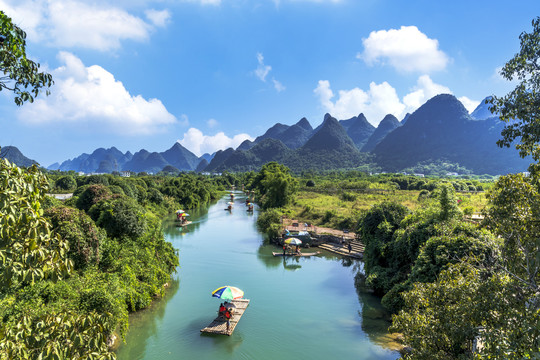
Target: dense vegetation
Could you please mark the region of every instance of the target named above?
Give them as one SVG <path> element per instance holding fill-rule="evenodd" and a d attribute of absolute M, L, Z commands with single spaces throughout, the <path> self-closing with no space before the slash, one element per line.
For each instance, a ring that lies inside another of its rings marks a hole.
<path fill-rule="evenodd" d="M 54 173 L 46 176 L 35 167 L 22 169 L 0 158 L 0 230 L 2 245 L 0 249 L 1 264 L 0 311 L 0 358 L 84 359 L 89 358 L 113 358 L 108 345 L 114 334 L 124 335 L 128 327 L 128 313 L 147 307 L 154 298 L 162 296 L 173 272 L 178 267 L 178 253 L 169 242 L 165 241 L 161 228 L 161 217 L 180 208 L 192 208 L 206 204 L 232 185 L 240 185 L 243 178 L 227 174 L 217 177 L 205 177 L 197 175 L 123 177 L 111 175 L 77 176 L 72 173 Z M 73 197 L 63 203 L 44 194 L 50 189 L 61 191 L 73 191 Z"/>

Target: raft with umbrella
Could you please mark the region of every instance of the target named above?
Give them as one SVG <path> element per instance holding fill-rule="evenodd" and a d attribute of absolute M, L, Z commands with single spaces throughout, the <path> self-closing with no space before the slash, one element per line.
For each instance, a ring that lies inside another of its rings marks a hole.
<path fill-rule="evenodd" d="M 234 331 L 240 319 L 243 315 L 250 301 L 249 299 L 243 299 L 244 293 L 241 289 L 233 286 L 223 286 L 218 288 L 212 292 L 212 296 L 228 301 L 226 307 L 233 310 L 233 312 L 230 322 L 229 328 L 227 330 L 227 321 L 221 316 L 216 317 L 208 326 L 200 330 L 203 333 L 227 335 L 230 336 Z"/>

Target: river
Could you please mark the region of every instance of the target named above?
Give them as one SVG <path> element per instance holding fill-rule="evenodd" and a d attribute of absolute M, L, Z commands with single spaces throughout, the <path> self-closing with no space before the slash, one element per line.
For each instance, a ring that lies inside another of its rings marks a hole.
<path fill-rule="evenodd" d="M 389 324 L 378 300 L 367 293 L 357 294 L 354 284 L 354 275 L 362 263 L 348 261 L 326 252 L 319 257 L 288 259 L 272 256 L 272 251 L 281 251 L 276 247 L 266 243 L 256 227 L 257 208 L 254 214 L 247 213 L 242 194 L 238 193 L 232 212 L 224 210 L 229 199 L 225 197 L 210 206 L 188 212 L 193 223 L 183 229 L 175 226 L 173 216 L 164 220 L 164 229 L 167 239 L 179 250 L 180 266 L 164 298 L 154 302 L 150 308 L 130 315 L 130 327 L 125 342 L 117 350 L 118 360 L 207 359 L 296 359 L 398 359 L 399 352 L 388 349 L 395 345 L 385 331 Z M 220 299 L 211 297 L 211 291 L 223 285 L 232 285 L 243 289 L 250 304 L 231 336 L 201 334 L 200 330 L 215 318 Z"/>

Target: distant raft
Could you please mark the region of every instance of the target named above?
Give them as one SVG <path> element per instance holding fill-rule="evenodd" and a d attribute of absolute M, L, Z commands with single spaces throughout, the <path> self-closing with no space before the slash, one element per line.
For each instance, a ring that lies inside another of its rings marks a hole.
<path fill-rule="evenodd" d="M 230 336 L 234 331 L 240 319 L 244 313 L 250 301 L 249 299 L 237 299 L 229 301 L 235 305 L 233 316 L 230 321 L 230 326 L 227 331 L 227 321 L 218 316 L 218 317 L 211 322 L 208 326 L 200 330 L 203 333 L 226 335 Z"/>
<path fill-rule="evenodd" d="M 289 256 L 304 257 L 315 256 L 321 253 L 318 250 L 317 252 L 311 253 L 298 253 L 300 254 L 294 253 L 286 253 L 285 255 L 281 252 L 272 252 L 273 256 Z"/>

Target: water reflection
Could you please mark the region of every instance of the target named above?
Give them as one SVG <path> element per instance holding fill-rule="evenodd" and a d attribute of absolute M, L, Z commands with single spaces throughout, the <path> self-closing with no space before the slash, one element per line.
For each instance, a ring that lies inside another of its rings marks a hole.
<path fill-rule="evenodd" d="M 129 319 L 129 332 L 132 334 L 137 334 L 137 339 L 131 339 L 130 343 L 130 347 L 122 347 L 122 357 L 126 359 L 136 359 L 141 358 L 141 354 L 144 354 L 146 348 L 149 340 L 154 335 L 159 332 L 158 324 L 160 324 L 164 317 L 167 304 L 174 296 L 180 288 L 180 281 L 177 279 L 173 279 L 169 282 L 169 286 L 166 290 L 163 298 L 153 301 L 151 305 L 146 309 L 130 314 Z"/>
<path fill-rule="evenodd" d="M 388 328 L 391 324 L 391 314 L 383 308 L 380 302 L 380 298 L 372 294 L 371 290 L 365 285 L 363 271 L 361 270 L 356 277 L 355 286 L 360 301 L 363 305 L 362 310 L 358 313 L 362 320 L 362 330 L 369 338 L 373 342 L 385 348 L 393 350 L 398 350 L 402 348 L 397 339 L 397 334 L 392 334 L 388 332 Z"/>

